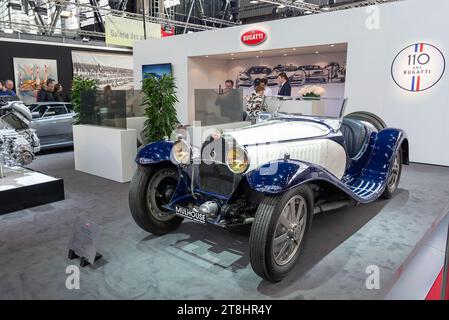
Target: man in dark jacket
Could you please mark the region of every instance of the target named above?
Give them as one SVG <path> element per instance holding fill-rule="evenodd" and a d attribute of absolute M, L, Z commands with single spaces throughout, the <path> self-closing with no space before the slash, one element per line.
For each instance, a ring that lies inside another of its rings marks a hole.
<path fill-rule="evenodd" d="M 54 101 L 53 93 L 54 89 L 54 80 L 52 79 L 48 79 L 45 86 L 43 86 L 41 90 L 38 93 L 37 98 L 37 102 L 43 102 Z"/>
<path fill-rule="evenodd" d="M 278 95 L 281 96 L 291 96 L 291 86 L 287 75 L 283 72 L 280 72 L 277 78 L 278 85 L 279 83 L 279 88 Z"/>

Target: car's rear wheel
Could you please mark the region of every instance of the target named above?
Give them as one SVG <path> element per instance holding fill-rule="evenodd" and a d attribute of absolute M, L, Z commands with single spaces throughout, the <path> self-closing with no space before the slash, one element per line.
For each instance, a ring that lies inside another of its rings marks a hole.
<path fill-rule="evenodd" d="M 176 188 L 178 181 L 178 172 L 173 166 L 163 164 L 161 165 L 139 166 L 138 167 L 130 185 L 129 198 L 129 205 L 132 216 L 137 224 L 143 229 L 156 235 L 163 235 L 176 229 L 182 222 L 183 218 L 175 215 L 172 211 L 164 207 L 168 204 Z"/>
<path fill-rule="evenodd" d="M 399 148 L 394 157 L 393 163 L 391 169 L 390 167 L 389 175 L 387 181 L 387 185 L 384 191 L 381 196 L 381 197 L 385 199 L 391 199 L 394 193 L 397 189 L 401 177 L 402 169 L 402 150 L 403 149 Z"/>
<path fill-rule="evenodd" d="M 259 205 L 251 231 L 249 243 L 250 247 L 250 260 L 253 270 L 260 276 L 266 280 L 273 282 L 280 281 L 289 273 L 296 263 L 303 251 L 312 221 L 313 211 L 313 194 L 309 186 L 303 185 L 281 195 L 271 196 L 266 196 Z"/>

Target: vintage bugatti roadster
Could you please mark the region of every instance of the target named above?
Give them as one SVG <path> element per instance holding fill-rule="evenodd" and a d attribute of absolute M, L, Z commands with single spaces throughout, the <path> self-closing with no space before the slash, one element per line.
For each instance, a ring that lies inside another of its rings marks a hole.
<path fill-rule="evenodd" d="M 281 108 L 261 113 L 256 124 L 243 128 L 223 133 L 217 132 L 211 133 L 199 147 L 180 137 L 175 141 L 160 141 L 149 144 L 140 150 L 136 159 L 138 167 L 130 186 L 129 204 L 133 218 L 141 228 L 156 235 L 162 235 L 176 229 L 185 218 L 204 224 L 211 224 L 225 228 L 235 228 L 252 223 L 249 242 L 250 261 L 254 271 L 263 278 L 271 282 L 281 281 L 293 267 L 303 251 L 314 214 L 346 206 L 372 202 L 379 198 L 391 198 L 400 181 L 402 164 L 408 164 L 409 158 L 408 140 L 403 130 L 385 127 L 384 121 L 374 115 L 362 112 L 340 117 L 322 117 L 283 113 Z"/>

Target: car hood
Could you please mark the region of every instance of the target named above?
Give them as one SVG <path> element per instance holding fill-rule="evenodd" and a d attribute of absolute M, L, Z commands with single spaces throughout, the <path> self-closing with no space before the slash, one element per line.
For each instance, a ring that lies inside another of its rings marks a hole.
<path fill-rule="evenodd" d="M 290 141 L 310 138 L 323 137 L 330 133 L 330 129 L 325 125 L 311 121 L 299 121 L 273 120 L 270 121 L 254 125 L 226 133 L 226 135 L 230 136 L 235 139 L 238 144 L 242 146 L 258 144 L 263 144 L 277 142 Z"/>
<path fill-rule="evenodd" d="M 346 165 L 346 154 L 343 146 L 332 140 L 326 137 L 331 131 L 327 126 L 313 121 L 281 121 L 275 120 L 227 133 L 225 134 L 234 138 L 239 145 L 244 146 L 248 154 L 249 159 L 249 165 L 247 172 L 254 170 L 274 160 L 283 159 L 286 154 L 292 159 L 308 162 L 321 166 L 333 174 L 336 178 L 341 179 L 345 171 Z"/>

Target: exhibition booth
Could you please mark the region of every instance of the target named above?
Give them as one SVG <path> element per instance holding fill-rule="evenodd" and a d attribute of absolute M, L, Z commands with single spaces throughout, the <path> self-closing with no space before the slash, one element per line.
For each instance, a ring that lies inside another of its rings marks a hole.
<path fill-rule="evenodd" d="M 23 228 L 19 237 L 9 228 L 5 233 L 11 241 L 0 242 L 4 261 L 20 267 L 9 272 L 0 270 L 0 296 L 78 299 L 399 299 L 406 298 L 425 299 L 443 265 L 449 214 L 449 150 L 445 147 L 449 138 L 446 123 L 449 118 L 449 78 L 446 70 L 449 42 L 444 25 L 449 3 L 431 0 L 426 4 L 440 7 L 430 15 L 423 14 L 420 0 L 411 0 L 364 7 L 134 42 L 133 53 L 133 88 L 122 84 L 132 77 L 129 68 L 119 68 L 115 89 L 98 87 L 81 89 L 73 129 L 73 152 L 46 153 L 33 157 L 40 150 L 32 128 L 33 113 L 12 101 L 0 101 L 0 129 L 22 136 L 0 141 L 0 164 L 6 163 L 8 168 L 0 170 L 0 215 L 6 223 Z M 117 62 L 108 59 L 109 67 L 91 70 L 95 63 L 85 52 L 72 53 L 79 59 L 74 68 L 78 75 L 109 72 Z M 63 267 L 79 265 L 83 279 L 81 290 L 67 290 Z M 157 140 L 147 133 L 160 127 L 174 127 L 170 135 L 161 131 Z M 262 100 L 254 115 L 249 111 L 248 103 L 256 97 Z M 286 75 L 291 91 L 282 94 L 282 75 Z M 4 116 L 22 120 L 27 126 L 16 125 Z M 264 95 L 259 98 L 260 79 L 265 79 Z M 29 141 L 37 143 L 31 151 L 22 148 Z M 406 279 L 423 275 L 418 282 Z"/>
<path fill-rule="evenodd" d="M 404 128 L 410 139 L 410 160 L 414 162 L 449 166 L 449 152 L 442 147 L 435 153 L 435 146 L 444 146 L 449 137 L 445 125 L 449 110 L 445 107 L 449 93 L 446 89 L 448 81 L 443 53 L 447 52 L 448 44 L 444 24 L 444 7 L 448 5 L 439 1 L 430 1 L 427 5 L 442 8 L 430 16 L 423 17 L 420 0 L 403 2 L 302 17 L 191 34 L 157 40 L 137 41 L 134 46 L 134 80 L 136 88 L 140 86 L 142 78 L 142 66 L 165 63 L 171 63 L 178 88 L 178 116 L 182 123 L 192 123 L 195 119 L 194 89 L 217 88 L 227 79 L 237 80 L 239 72 L 250 66 L 268 66 L 291 64 L 302 65 L 316 64 L 323 67 L 335 61 L 346 68 L 344 84 L 326 84 L 341 88 L 328 91 L 328 95 L 348 98 L 346 113 L 358 111 L 368 111 L 381 117 L 391 127 Z M 417 88 L 418 69 L 407 68 L 409 56 L 413 54 L 418 53 L 426 54 L 421 59 L 429 57 L 430 63 L 420 66 L 419 71 L 433 74 Z M 256 45 L 241 41 L 244 33 L 258 31 L 264 34 L 264 40 Z M 417 79 L 412 87 L 414 75 Z M 431 117 L 432 121 L 422 121 Z"/>

